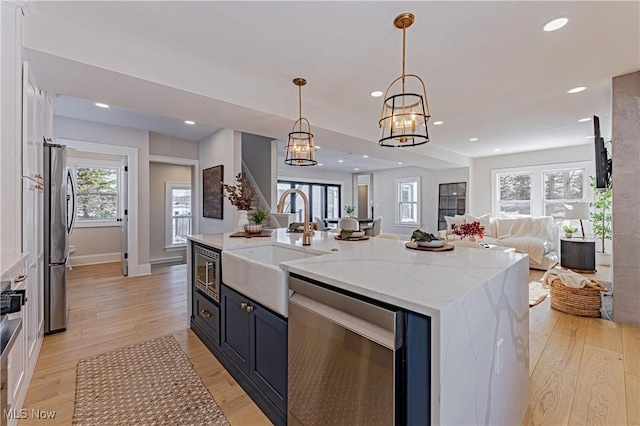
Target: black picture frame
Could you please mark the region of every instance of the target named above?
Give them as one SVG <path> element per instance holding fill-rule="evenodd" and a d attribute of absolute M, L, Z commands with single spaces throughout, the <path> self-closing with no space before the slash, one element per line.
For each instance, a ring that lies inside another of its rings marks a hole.
<path fill-rule="evenodd" d="M 223 219 L 223 193 L 221 184 L 223 181 L 223 175 L 224 169 L 223 165 L 217 165 L 203 170 L 203 217 L 215 219 Z"/>

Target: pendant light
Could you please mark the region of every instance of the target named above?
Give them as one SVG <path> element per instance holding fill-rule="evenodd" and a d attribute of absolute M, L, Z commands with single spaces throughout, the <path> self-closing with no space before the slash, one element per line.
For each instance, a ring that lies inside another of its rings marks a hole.
<path fill-rule="evenodd" d="M 313 166 L 317 164 L 315 156 L 316 152 L 316 148 L 314 145 L 313 137 L 308 120 L 302 117 L 301 108 L 301 87 L 306 84 L 305 78 L 294 78 L 293 83 L 298 86 L 299 102 L 299 118 L 294 124 L 292 130 L 289 134 L 288 143 L 286 147 L 286 151 L 285 164 L 295 166 Z"/>
<path fill-rule="evenodd" d="M 394 80 L 386 90 L 379 125 L 382 130 L 382 135 L 378 145 L 388 147 L 410 147 L 424 144 L 429 142 L 428 130 L 426 125 L 430 117 L 425 85 L 422 79 L 417 74 L 405 74 L 406 31 L 413 23 L 415 19 L 414 15 L 410 13 L 403 13 L 395 18 L 394 22 L 395 28 L 402 29 L 403 35 L 402 68 L 402 75 Z"/>

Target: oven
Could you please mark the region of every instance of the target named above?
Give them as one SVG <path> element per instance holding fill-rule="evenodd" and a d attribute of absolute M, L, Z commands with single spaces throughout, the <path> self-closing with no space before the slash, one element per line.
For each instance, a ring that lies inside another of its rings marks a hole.
<path fill-rule="evenodd" d="M 193 272 L 195 287 L 208 296 L 216 302 L 220 303 L 220 283 L 221 279 L 220 268 L 220 253 L 216 250 L 198 244 L 194 244 L 194 270 Z"/>
<path fill-rule="evenodd" d="M 11 349 L 20 334 L 22 327 L 22 318 L 9 319 L 9 314 L 20 312 L 25 302 L 25 290 L 19 290 L 11 289 L 11 281 L 1 282 L 0 307 L 0 332 L 1 336 L 0 359 L 0 408 L 2 411 L 0 414 L 0 425 L 7 425 L 7 414 L 11 408 L 8 405 L 8 382 L 7 378 L 8 360 Z"/>

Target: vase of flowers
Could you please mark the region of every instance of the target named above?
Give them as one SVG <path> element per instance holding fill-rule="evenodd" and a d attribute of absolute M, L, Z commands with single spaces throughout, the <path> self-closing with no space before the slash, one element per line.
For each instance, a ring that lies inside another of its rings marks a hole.
<path fill-rule="evenodd" d="M 454 234 L 460 236 L 462 239 L 467 238 L 471 241 L 475 242 L 478 239 L 482 239 L 484 235 L 485 227 L 477 221 L 463 224 L 452 224 L 452 230 Z"/>
<path fill-rule="evenodd" d="M 223 194 L 239 212 L 239 216 L 237 224 L 237 231 L 244 231 L 246 225 L 249 225 L 248 212 L 251 208 L 254 199 L 256 195 L 256 191 L 247 179 L 243 175 L 241 172 L 236 177 L 237 185 L 231 185 L 221 182 Z"/>

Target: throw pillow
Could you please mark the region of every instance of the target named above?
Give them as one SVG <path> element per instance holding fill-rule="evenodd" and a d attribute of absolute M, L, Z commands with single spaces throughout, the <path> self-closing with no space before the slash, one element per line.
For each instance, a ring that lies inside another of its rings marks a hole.
<path fill-rule="evenodd" d="M 496 237 L 492 230 L 492 227 L 490 214 L 486 214 L 482 216 L 476 217 L 470 214 L 465 214 L 466 223 L 470 223 L 476 221 L 480 223 L 480 225 L 484 226 L 485 230 L 484 231 L 484 235 L 490 237 Z"/>
<path fill-rule="evenodd" d="M 455 224 L 459 225 L 464 224 L 466 223 L 465 216 L 463 215 L 455 215 L 454 217 L 446 216 L 444 216 L 445 220 L 447 224 L 447 234 L 452 234 L 452 225 Z"/>

